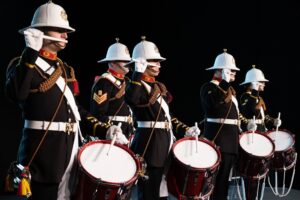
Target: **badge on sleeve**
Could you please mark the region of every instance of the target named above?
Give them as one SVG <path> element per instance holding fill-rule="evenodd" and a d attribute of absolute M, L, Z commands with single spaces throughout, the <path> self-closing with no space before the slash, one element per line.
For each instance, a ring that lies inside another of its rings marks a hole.
<path fill-rule="evenodd" d="M 99 105 L 107 100 L 107 93 L 102 94 L 102 90 L 99 90 L 97 95 L 96 91 L 93 95 L 93 99 L 98 103 L 96 104 L 100 104 Z"/>

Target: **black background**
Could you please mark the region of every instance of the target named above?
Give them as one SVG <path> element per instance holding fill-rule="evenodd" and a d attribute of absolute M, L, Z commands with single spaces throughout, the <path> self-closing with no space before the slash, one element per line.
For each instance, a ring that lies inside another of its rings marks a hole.
<path fill-rule="evenodd" d="M 280 111 L 283 123 L 281 128 L 285 128 L 297 136 L 300 131 L 299 125 L 299 87 L 299 38 L 300 6 L 297 0 L 274 1 L 248 0 L 241 1 L 237 0 L 205 0 L 199 1 L 191 0 L 181 1 L 177 0 L 101 1 L 97 0 L 73 1 L 61 1 L 57 0 L 53 2 L 64 7 L 68 15 L 70 26 L 76 29 L 75 33 L 69 34 L 69 42 L 67 48 L 59 53 L 59 57 L 75 68 L 81 91 L 79 102 L 89 110 L 90 89 L 95 75 L 99 75 L 107 69 L 106 65 L 97 64 L 97 61 L 105 57 L 108 46 L 115 42 L 114 38 L 119 37 L 121 42 L 128 46 L 130 52 L 140 40 L 140 35 L 145 35 L 149 41 L 154 42 L 158 47 L 162 56 L 168 58 L 163 63 L 158 80 L 164 82 L 175 99 L 170 106 L 173 114 L 189 125 L 193 125 L 195 121 L 201 121 L 203 116 L 199 94 L 200 87 L 205 82 L 211 80 L 212 73 L 204 70 L 212 66 L 215 58 L 225 48 L 235 57 L 237 66 L 241 69 L 234 84 L 239 96 L 243 88 L 238 84 L 244 81 L 245 73 L 250 69 L 252 64 L 256 64 L 270 81 L 267 85 L 263 94 L 269 114 L 275 117 Z M 0 64 L 1 123 L 0 168 L 1 188 L 7 168 L 10 162 L 16 159 L 16 154 L 20 138 L 20 131 L 22 127 L 22 122 L 19 109 L 4 98 L 4 87 L 6 66 L 13 57 L 20 55 L 25 45 L 23 37 L 16 31 L 30 24 L 33 14 L 37 7 L 46 2 L 45 0 L 27 1 L 10 0 L 0 2 L 1 8 L 0 16 L 1 22 L 0 37 L 1 41 Z M 296 169 L 294 188 L 300 189 L 299 174 Z M 296 148 L 299 149 L 299 142 L 296 141 Z"/>

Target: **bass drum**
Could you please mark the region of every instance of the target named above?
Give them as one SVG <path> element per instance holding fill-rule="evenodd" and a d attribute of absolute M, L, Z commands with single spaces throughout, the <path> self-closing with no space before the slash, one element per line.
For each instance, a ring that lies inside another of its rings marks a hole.
<path fill-rule="evenodd" d="M 267 132 L 267 136 L 271 138 L 275 145 L 275 150 L 274 157 L 271 162 L 271 168 L 277 170 L 288 170 L 292 168 L 296 163 L 296 151 L 294 146 L 295 144 L 295 135 L 286 130 L 279 130 L 277 131 L 271 131 Z"/>
<path fill-rule="evenodd" d="M 237 162 L 237 166 L 236 168 L 239 173 L 243 176 L 251 179 L 258 180 L 263 178 L 268 174 L 270 162 L 273 157 L 275 147 L 273 141 L 267 136 L 261 133 L 257 132 L 248 131 L 244 132 L 240 135 L 239 142 L 239 154 Z"/>
<path fill-rule="evenodd" d="M 111 141 L 105 140 L 100 140 L 96 141 L 92 141 L 84 145 L 80 150 L 77 157 L 79 166 L 78 179 L 74 199 L 77 200 L 88 200 L 86 199 L 104 200 L 127 199 L 131 192 L 131 189 L 137 180 L 140 169 L 140 162 L 133 152 L 125 145 L 115 144 L 111 146 Z"/>
<path fill-rule="evenodd" d="M 214 187 L 215 179 L 221 159 L 221 155 L 219 149 L 211 142 L 205 139 L 200 138 L 197 140 L 191 137 L 186 137 L 175 142 L 172 147 L 172 158 L 169 170 L 167 176 L 167 180 L 169 192 L 175 196 L 179 199 L 204 199 L 210 196 L 212 192 Z"/>

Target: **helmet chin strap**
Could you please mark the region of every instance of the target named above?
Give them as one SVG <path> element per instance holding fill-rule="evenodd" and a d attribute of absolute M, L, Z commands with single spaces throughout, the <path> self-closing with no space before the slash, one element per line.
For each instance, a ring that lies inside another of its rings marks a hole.
<path fill-rule="evenodd" d="M 65 48 L 66 46 L 67 45 L 62 45 L 58 42 L 53 42 L 53 44 L 61 49 L 61 50 Z"/>

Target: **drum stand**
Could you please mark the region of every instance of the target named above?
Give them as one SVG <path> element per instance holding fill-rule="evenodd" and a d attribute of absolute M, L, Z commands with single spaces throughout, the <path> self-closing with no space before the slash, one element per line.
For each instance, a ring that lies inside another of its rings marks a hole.
<path fill-rule="evenodd" d="M 284 197 L 288 195 L 292 187 L 292 186 L 294 179 L 295 172 L 296 166 L 297 157 L 297 153 L 295 153 L 295 159 L 293 163 L 289 166 L 295 165 L 293 167 L 293 171 L 292 176 L 289 187 L 287 192 L 285 194 L 285 180 L 287 168 L 284 165 L 283 172 L 283 184 L 281 194 L 279 193 L 278 188 L 278 172 L 279 171 L 275 170 L 275 187 L 273 187 L 270 181 L 270 177 L 268 177 L 268 182 L 271 189 L 275 196 L 282 197 Z"/>

